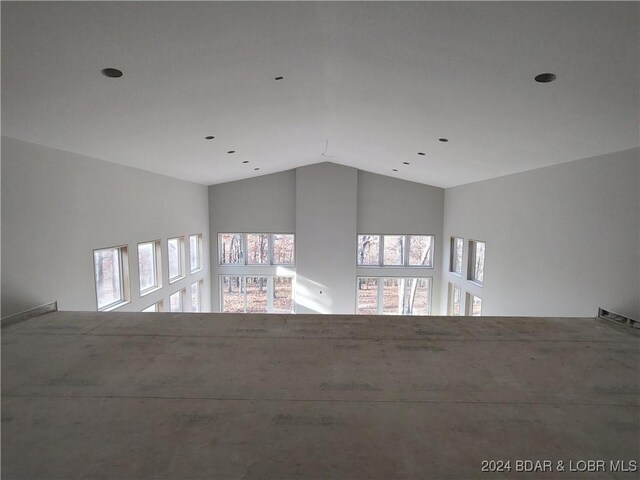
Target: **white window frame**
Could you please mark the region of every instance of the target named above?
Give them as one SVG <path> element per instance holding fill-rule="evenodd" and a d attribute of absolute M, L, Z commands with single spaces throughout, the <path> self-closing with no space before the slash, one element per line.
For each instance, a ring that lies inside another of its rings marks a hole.
<path fill-rule="evenodd" d="M 465 302 L 466 302 L 465 307 L 465 312 L 466 316 L 482 316 L 483 299 L 480 297 L 471 293 L 472 292 L 467 292 Z M 480 300 L 481 304 L 480 310 L 480 314 L 478 315 L 473 315 L 473 299 L 476 298 Z"/>
<path fill-rule="evenodd" d="M 114 310 L 126 304 L 130 303 L 130 285 L 129 268 L 128 245 L 120 245 L 116 246 L 93 249 L 94 282 L 94 287 L 97 311 L 109 311 Z M 103 250 L 111 250 L 116 248 L 118 251 L 119 270 L 120 274 L 119 280 L 120 286 L 121 298 L 111 303 L 99 307 L 97 276 L 95 257 L 96 253 Z"/>
<path fill-rule="evenodd" d="M 196 313 L 200 313 L 202 309 L 201 305 L 203 282 L 204 281 L 200 280 L 195 282 L 191 283 L 189 291 L 190 307 L 190 312 Z M 197 310 L 193 310 L 193 297 L 192 290 L 195 284 L 198 288 L 197 301 Z"/>
<path fill-rule="evenodd" d="M 455 283 L 449 281 L 448 285 L 447 308 L 447 316 L 462 316 L 463 308 L 463 294 L 465 293 L 461 287 Z M 459 294 L 458 296 L 460 304 L 459 314 L 454 314 L 454 300 L 455 296 L 454 294 L 457 289 Z"/>
<path fill-rule="evenodd" d="M 406 268 L 415 269 L 435 269 L 435 260 L 436 238 L 435 234 L 421 234 L 415 233 L 411 234 L 393 233 L 358 233 L 356 236 L 356 267 L 360 268 L 375 269 L 379 268 L 390 269 Z M 431 265 L 410 265 L 410 253 L 411 237 L 431 237 L 432 252 L 431 253 Z M 359 264 L 358 252 L 357 249 L 359 241 L 359 237 L 364 235 L 373 236 L 378 236 L 378 264 L 373 265 Z M 405 245 L 402 264 L 396 264 L 392 265 L 384 264 L 384 236 L 404 236 Z M 406 278 L 414 278 L 417 276 L 409 275 Z M 375 277 L 376 275 L 370 275 Z"/>
<path fill-rule="evenodd" d="M 384 313 L 384 281 L 388 279 L 393 279 L 397 280 L 402 279 L 408 280 L 415 279 L 424 279 L 428 281 L 429 285 L 429 295 L 427 312 L 422 316 L 427 316 L 431 315 L 432 309 L 433 287 L 433 276 L 411 275 L 408 271 L 406 275 L 358 275 L 356 278 L 356 291 L 355 300 L 356 302 L 355 311 L 358 315 L 358 279 L 375 278 L 378 280 L 377 291 L 377 311 L 376 315 L 385 315 L 392 316 L 397 314 Z M 412 316 L 418 314 L 410 314 Z"/>
<path fill-rule="evenodd" d="M 167 264 L 168 268 L 169 284 L 174 283 L 184 278 L 185 278 L 185 243 L 184 236 L 179 236 L 177 237 L 171 237 L 167 239 Z M 179 272 L 177 276 L 171 277 L 170 272 L 171 267 L 170 264 L 170 251 L 169 242 L 172 240 L 178 240 L 178 252 Z"/>
<path fill-rule="evenodd" d="M 485 271 L 486 251 L 486 242 L 478 240 L 469 240 L 468 261 L 468 266 L 467 279 L 471 282 L 475 284 L 480 287 L 484 287 L 484 275 Z M 484 244 L 484 252 L 483 265 L 483 279 L 479 280 L 476 276 L 475 263 L 476 258 L 477 246 L 480 243 Z"/>
<path fill-rule="evenodd" d="M 204 251 L 203 244 L 203 236 L 201 233 L 189 235 L 189 259 L 190 273 L 193 274 L 203 270 L 203 255 Z M 191 239 L 195 237 L 196 239 L 196 252 L 197 264 L 194 269 L 191 265 L 191 256 L 192 250 Z"/>
<path fill-rule="evenodd" d="M 186 289 L 184 288 L 175 292 L 169 296 L 169 312 L 173 313 L 184 313 L 184 299 L 186 295 Z M 171 296 L 172 298 L 175 294 L 179 295 L 179 311 L 175 312 L 171 311 Z"/>
<path fill-rule="evenodd" d="M 154 240 L 152 241 L 139 242 L 137 245 L 137 249 L 138 277 L 139 293 L 141 297 L 149 294 L 162 288 L 161 251 L 161 240 Z M 147 244 L 153 244 L 153 257 L 155 276 L 155 284 L 149 288 L 142 290 L 141 285 L 140 256 L 139 251 L 140 245 L 144 245 Z"/>
<path fill-rule="evenodd" d="M 149 313 L 158 312 L 162 312 L 163 310 L 163 301 L 161 300 L 141 310 L 141 312 Z M 153 307 L 154 307 L 154 310 L 148 310 Z"/>
<path fill-rule="evenodd" d="M 462 277 L 464 261 L 464 238 L 461 237 L 451 236 L 450 241 L 450 251 L 449 268 L 449 272 L 455 276 Z M 462 244 L 462 254 L 460 257 L 460 262 L 459 266 L 460 268 L 459 272 L 454 269 L 454 259 L 456 256 L 457 251 L 455 243 L 459 240 Z"/>
<path fill-rule="evenodd" d="M 218 258 L 218 266 L 223 267 L 254 267 L 259 268 L 279 266 L 280 267 L 294 267 L 297 250 L 296 245 L 296 237 L 295 233 L 287 232 L 274 232 L 270 233 L 264 232 L 219 232 L 217 239 L 218 246 L 217 250 Z M 256 264 L 248 263 L 247 258 L 247 235 L 268 235 L 268 263 Z M 292 235 L 294 243 L 293 263 L 274 263 L 274 235 Z M 221 235 L 241 235 L 241 243 L 240 247 L 242 252 L 242 261 L 238 263 L 222 263 L 222 244 Z"/>
<path fill-rule="evenodd" d="M 224 284 L 223 277 L 240 277 L 244 292 L 244 302 L 243 313 L 252 313 L 247 311 L 247 301 L 246 278 L 262 277 L 267 279 L 267 287 L 266 291 L 267 299 L 267 312 L 262 313 L 284 313 L 295 314 L 295 275 L 285 275 L 261 273 L 257 273 L 253 274 L 249 273 L 220 273 L 218 282 L 219 286 L 218 292 L 219 296 L 220 313 L 231 313 L 224 311 Z M 278 310 L 274 309 L 273 304 L 274 279 L 277 277 L 282 277 L 291 278 L 292 286 L 292 311 Z"/>

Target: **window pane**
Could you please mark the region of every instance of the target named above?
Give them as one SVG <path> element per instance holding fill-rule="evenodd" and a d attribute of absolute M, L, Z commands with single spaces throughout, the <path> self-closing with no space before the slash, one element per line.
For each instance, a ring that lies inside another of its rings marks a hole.
<path fill-rule="evenodd" d="M 244 263 L 244 256 L 242 248 L 242 234 L 232 233 L 221 233 L 219 236 L 219 264 L 240 264 Z"/>
<path fill-rule="evenodd" d="M 169 273 L 169 278 L 174 279 L 178 278 L 182 276 L 182 263 L 181 259 L 182 255 L 181 248 L 181 243 L 180 238 L 173 238 L 168 240 L 168 251 Z"/>
<path fill-rule="evenodd" d="M 189 241 L 190 239 L 190 266 L 191 272 L 201 269 L 201 243 L 202 239 L 201 235 L 191 235 Z"/>
<path fill-rule="evenodd" d="M 139 279 L 140 292 L 143 292 L 157 286 L 156 264 L 155 253 L 156 248 L 154 242 L 150 242 L 146 243 L 138 244 Z"/>
<path fill-rule="evenodd" d="M 358 250 L 357 265 L 379 265 L 379 235 L 358 235 Z"/>
<path fill-rule="evenodd" d="M 280 265 L 291 265 L 295 263 L 295 236 L 292 234 L 273 234 L 273 263 Z"/>
<path fill-rule="evenodd" d="M 483 284 L 484 270 L 485 243 L 476 241 L 470 241 L 470 253 L 471 271 L 470 280 Z"/>
<path fill-rule="evenodd" d="M 222 312 L 227 313 L 240 313 L 244 312 L 244 282 L 242 277 L 238 276 L 222 276 L 220 284 L 222 291 Z"/>
<path fill-rule="evenodd" d="M 383 313 L 395 315 L 400 314 L 400 291 L 404 292 L 404 280 L 402 279 L 385 278 L 383 281 Z"/>
<path fill-rule="evenodd" d="M 434 237 L 430 235 L 410 235 L 409 265 L 414 266 L 420 266 L 433 267 L 433 251 Z"/>
<path fill-rule="evenodd" d="M 181 312 L 182 310 L 182 291 L 179 291 L 169 296 L 170 306 L 170 312 Z"/>
<path fill-rule="evenodd" d="M 245 277 L 246 286 L 247 308 L 247 313 L 267 313 L 267 277 Z"/>
<path fill-rule="evenodd" d="M 460 275 L 462 274 L 463 246 L 463 239 L 454 237 L 451 237 L 451 258 L 450 271 Z"/>
<path fill-rule="evenodd" d="M 405 290 L 403 306 L 403 314 L 410 315 L 430 315 L 431 285 L 431 278 L 407 278 L 405 281 Z"/>
<path fill-rule="evenodd" d="M 247 264 L 269 264 L 269 255 L 268 234 L 247 234 Z"/>
<path fill-rule="evenodd" d="M 292 277 L 287 277 L 277 276 L 273 278 L 274 287 L 273 298 L 273 310 L 279 312 L 293 313 L 293 288 Z"/>
<path fill-rule="evenodd" d="M 98 310 L 123 300 L 122 283 L 122 278 L 120 256 L 121 255 L 120 248 L 112 248 L 94 251 L 95 274 L 96 280 L 97 300 Z"/>
<path fill-rule="evenodd" d="M 405 235 L 384 235 L 384 254 L 383 265 L 387 266 L 396 265 L 404 265 L 405 239 Z"/>
<path fill-rule="evenodd" d="M 357 279 L 358 296 L 357 301 L 357 314 L 377 315 L 378 311 L 378 278 L 372 277 L 361 277 Z"/>
<path fill-rule="evenodd" d="M 450 315 L 457 316 L 461 315 L 461 290 L 459 286 L 450 283 L 448 291 L 448 314 Z"/>
<path fill-rule="evenodd" d="M 156 303 L 142 310 L 142 312 L 157 312 L 158 310 L 158 304 Z"/>
<path fill-rule="evenodd" d="M 468 310 L 467 314 L 473 316 L 481 316 L 482 304 L 482 299 L 472 294 L 468 294 L 468 299 L 467 297 L 468 305 Z"/>
<path fill-rule="evenodd" d="M 200 312 L 200 282 L 195 283 L 191 284 L 191 312 Z"/>

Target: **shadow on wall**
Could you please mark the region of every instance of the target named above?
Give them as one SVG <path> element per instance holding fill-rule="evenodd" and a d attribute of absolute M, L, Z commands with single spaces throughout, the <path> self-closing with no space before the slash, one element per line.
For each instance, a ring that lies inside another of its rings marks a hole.
<path fill-rule="evenodd" d="M 295 300 L 296 306 L 302 306 L 305 311 L 301 312 L 296 307 L 296 313 L 305 313 L 309 312 L 323 314 L 332 314 L 333 302 L 331 292 L 327 286 L 300 275 L 297 275 L 296 279 L 295 294 Z"/>

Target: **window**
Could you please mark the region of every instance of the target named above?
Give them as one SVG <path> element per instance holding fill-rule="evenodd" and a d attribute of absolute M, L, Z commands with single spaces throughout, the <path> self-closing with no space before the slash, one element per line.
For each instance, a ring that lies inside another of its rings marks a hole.
<path fill-rule="evenodd" d="M 138 244 L 138 264 L 140 295 L 145 295 L 161 287 L 160 262 L 161 253 L 160 252 L 160 241 L 148 242 Z"/>
<path fill-rule="evenodd" d="M 450 262 L 449 271 L 459 276 L 463 275 L 462 274 L 463 254 L 463 246 L 464 242 L 462 238 L 455 237 L 451 237 L 450 258 Z"/>
<path fill-rule="evenodd" d="M 200 312 L 201 308 L 201 287 L 202 281 L 192 283 L 190 288 L 191 300 L 191 312 Z"/>
<path fill-rule="evenodd" d="M 467 293 L 466 300 L 466 315 L 471 316 L 481 316 L 482 306 L 482 299 L 470 293 Z"/>
<path fill-rule="evenodd" d="M 293 234 L 273 234 L 272 239 L 273 237 L 273 265 L 293 265 L 295 262 L 295 243 Z"/>
<path fill-rule="evenodd" d="M 293 277 L 272 275 L 259 276 L 253 275 L 221 275 L 220 282 L 221 309 L 223 313 L 293 313 Z"/>
<path fill-rule="evenodd" d="M 191 274 L 202 269 L 202 256 L 203 252 L 202 243 L 202 234 L 195 234 L 189 236 L 190 268 Z"/>
<path fill-rule="evenodd" d="M 97 309 L 100 311 L 111 310 L 129 302 L 129 280 L 127 246 L 121 246 L 103 249 L 94 250 L 94 268 L 96 289 Z"/>
<path fill-rule="evenodd" d="M 422 267 L 433 268 L 434 248 L 434 235 L 393 235 L 359 234 L 357 238 L 357 266 L 388 267 Z"/>
<path fill-rule="evenodd" d="M 176 292 L 169 297 L 170 308 L 170 312 L 183 312 L 183 302 L 186 291 L 184 289 Z"/>
<path fill-rule="evenodd" d="M 358 277 L 357 282 L 358 293 L 357 298 L 357 314 L 412 315 L 429 315 L 431 302 L 431 287 L 432 279 L 428 277 Z"/>
<path fill-rule="evenodd" d="M 279 233 L 275 234 L 257 233 L 220 233 L 218 237 L 219 255 L 219 265 L 226 265 L 288 265 L 293 266 L 295 262 L 295 235 Z"/>
<path fill-rule="evenodd" d="M 143 312 L 161 312 L 162 310 L 162 301 L 160 301 L 156 303 L 140 311 Z"/>
<path fill-rule="evenodd" d="M 168 255 L 169 277 L 169 282 L 172 283 L 178 280 L 184 276 L 183 266 L 184 258 L 184 241 L 182 237 L 168 239 Z"/>
<path fill-rule="evenodd" d="M 483 285 L 484 275 L 485 246 L 485 242 L 471 240 L 469 243 L 469 258 L 468 279 L 481 286 Z"/>
<path fill-rule="evenodd" d="M 447 314 L 451 316 L 457 316 L 461 315 L 461 305 L 462 293 L 461 288 L 457 285 L 450 283 L 448 285 L 448 303 Z"/>

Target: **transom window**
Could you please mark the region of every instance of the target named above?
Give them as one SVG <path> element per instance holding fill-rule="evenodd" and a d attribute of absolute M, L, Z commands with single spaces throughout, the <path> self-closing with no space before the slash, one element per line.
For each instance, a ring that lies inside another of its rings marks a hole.
<path fill-rule="evenodd" d="M 477 284 L 482 286 L 484 282 L 485 245 L 485 242 L 472 240 L 469 243 L 469 256 L 468 279 Z"/>
<path fill-rule="evenodd" d="M 140 293 L 141 297 L 161 287 L 160 263 L 161 253 L 160 241 L 138 243 L 138 265 Z"/>
<path fill-rule="evenodd" d="M 433 235 L 417 235 L 395 234 L 391 235 L 373 234 L 359 234 L 357 240 L 357 265 L 365 267 L 371 266 L 376 267 L 420 267 L 433 268 L 434 248 L 435 239 Z"/>
<path fill-rule="evenodd" d="M 357 314 L 375 315 L 379 314 L 392 315 L 429 315 L 431 307 L 432 277 L 357 277 Z"/>
<path fill-rule="evenodd" d="M 293 285 L 293 277 L 289 276 L 267 275 L 220 275 L 220 282 L 221 312 L 226 313 L 294 313 Z"/>
<path fill-rule="evenodd" d="M 116 247 L 94 250 L 94 267 L 96 290 L 97 309 L 100 311 L 111 310 L 116 308 L 129 302 L 129 289 L 128 250 L 126 246 Z"/>
<path fill-rule="evenodd" d="M 265 233 L 218 233 L 218 256 L 220 265 L 295 265 L 295 235 L 284 233 L 269 234 Z"/>

